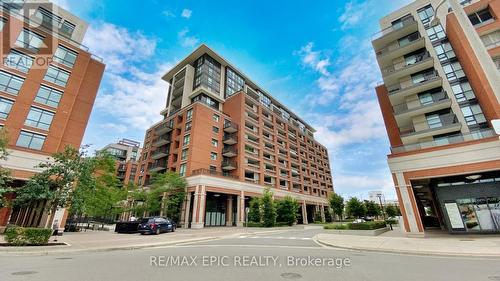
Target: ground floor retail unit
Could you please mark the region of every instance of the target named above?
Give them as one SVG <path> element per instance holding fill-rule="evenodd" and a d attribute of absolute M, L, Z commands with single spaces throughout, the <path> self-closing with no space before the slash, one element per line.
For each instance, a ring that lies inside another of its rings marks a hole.
<path fill-rule="evenodd" d="M 493 171 L 427 178 L 409 179 L 411 185 L 408 196 L 410 202 L 404 202 L 405 196 L 403 196 L 403 205 L 402 210 L 406 209 L 405 227 L 411 230 L 412 224 L 416 225 L 417 229 L 423 232 L 432 229 L 441 229 L 453 234 L 467 234 L 500 233 L 500 170 Z M 410 208 L 414 212 L 408 212 Z"/>
<path fill-rule="evenodd" d="M 181 225 L 190 228 L 197 228 L 223 226 L 242 226 L 246 220 L 246 216 L 248 211 L 250 200 L 254 197 L 260 197 L 263 193 L 249 192 L 233 189 L 205 186 L 188 187 L 188 192 L 183 207 L 181 217 Z M 319 213 L 324 221 L 325 217 L 325 208 L 327 208 L 327 203 L 326 199 L 320 198 L 316 202 L 308 200 L 297 198 L 300 205 L 297 216 L 299 224 L 307 224 L 314 221 L 316 214 Z M 280 197 L 275 195 L 275 199 L 280 199 Z M 262 192 L 265 189 L 261 187 Z"/>

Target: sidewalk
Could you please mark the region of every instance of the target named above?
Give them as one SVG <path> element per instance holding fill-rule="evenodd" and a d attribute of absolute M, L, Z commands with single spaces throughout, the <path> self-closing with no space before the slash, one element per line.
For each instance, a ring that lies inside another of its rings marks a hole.
<path fill-rule="evenodd" d="M 357 250 L 373 251 L 427 255 L 465 256 L 490 257 L 500 257 L 500 235 L 451 235 L 449 234 L 433 235 L 423 238 L 412 238 L 402 237 L 396 230 L 387 232 L 382 235 L 373 237 L 367 236 L 361 236 L 323 233 L 315 236 L 314 240 L 324 245 L 339 248 Z"/>
<path fill-rule="evenodd" d="M 211 240 L 226 237 L 253 234 L 277 232 L 290 230 L 290 227 L 284 227 L 265 229 L 260 228 L 226 227 L 219 228 L 189 229 L 178 229 L 172 233 L 163 233 L 159 235 L 120 234 L 110 231 L 65 232 L 63 236 L 58 237 L 58 242 L 66 243 L 68 245 L 48 246 L 14 247 L 0 247 L 0 255 L 43 255 L 93 251 L 107 251 L 123 249 L 137 249 L 171 245 L 175 244 L 200 241 Z M 0 236 L 0 243 L 4 243 L 3 236 Z M 51 237 L 50 242 L 53 242 L 54 237 Z"/>

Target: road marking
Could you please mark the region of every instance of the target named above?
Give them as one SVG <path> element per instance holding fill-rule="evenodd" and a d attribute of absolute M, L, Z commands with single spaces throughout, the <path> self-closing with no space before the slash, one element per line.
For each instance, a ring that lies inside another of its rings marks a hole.
<path fill-rule="evenodd" d="M 248 239 L 246 238 L 253 239 L 270 239 L 287 240 L 313 240 L 312 238 L 308 237 L 290 237 L 276 236 L 278 237 L 272 236 L 240 236 L 237 238 L 242 239 Z"/>

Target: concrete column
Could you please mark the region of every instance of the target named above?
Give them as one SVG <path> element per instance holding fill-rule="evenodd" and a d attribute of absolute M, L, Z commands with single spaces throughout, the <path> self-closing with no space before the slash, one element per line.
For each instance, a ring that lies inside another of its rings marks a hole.
<path fill-rule="evenodd" d="M 233 221 L 232 215 L 233 203 L 233 199 L 232 195 L 229 195 L 228 199 L 227 197 L 226 219 L 226 226 L 232 226 L 232 219 Z"/>
<path fill-rule="evenodd" d="M 397 186 L 396 187 L 397 193 L 401 200 L 403 204 L 400 208 L 402 215 L 405 219 L 404 228 L 403 228 L 407 236 L 414 236 L 421 237 L 424 235 L 423 228 L 421 225 L 421 221 L 420 217 L 414 197 L 413 192 L 411 185 L 407 185 L 404 175 L 401 173 L 396 173 Z"/>
<path fill-rule="evenodd" d="M 325 219 L 325 208 L 322 204 L 320 207 L 321 217 L 323 224 L 326 220 Z"/>
<path fill-rule="evenodd" d="M 205 187 L 204 185 L 198 187 L 198 208 L 196 214 L 196 221 L 193 221 L 191 225 L 192 228 L 203 228 L 204 226 L 205 212 L 206 196 Z"/>
<path fill-rule="evenodd" d="M 188 228 L 189 224 L 189 219 L 191 207 L 191 194 L 189 191 L 187 194 L 187 199 L 186 197 L 185 203 L 184 216 L 181 218 L 184 218 L 184 222 L 183 226 L 184 228 Z"/>
<path fill-rule="evenodd" d="M 192 223 L 191 227 L 193 228 L 197 228 L 194 226 L 196 225 L 198 221 L 198 217 L 197 215 L 199 211 L 199 200 L 200 186 L 196 186 L 195 188 L 193 204 L 193 211 L 191 215 L 192 215 Z"/>
<path fill-rule="evenodd" d="M 303 224 L 308 224 L 307 213 L 306 204 L 304 200 L 302 203 L 302 210 Z"/>
<path fill-rule="evenodd" d="M 240 195 L 238 196 L 237 197 L 237 226 L 243 226 L 245 221 L 245 214 L 244 210 L 245 202 L 245 198 L 244 191 L 241 191 Z"/>

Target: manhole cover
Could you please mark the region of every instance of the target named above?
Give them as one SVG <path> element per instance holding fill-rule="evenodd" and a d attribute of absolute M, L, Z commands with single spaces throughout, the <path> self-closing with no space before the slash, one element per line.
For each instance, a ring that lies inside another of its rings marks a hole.
<path fill-rule="evenodd" d="M 69 257 L 61 257 L 59 258 L 55 258 L 58 260 L 70 260 L 74 258 Z"/>
<path fill-rule="evenodd" d="M 38 272 L 36 271 L 20 271 L 18 272 L 13 272 L 12 275 L 28 275 L 35 274 Z"/>
<path fill-rule="evenodd" d="M 289 279 L 299 279 L 303 277 L 300 274 L 296 273 L 283 273 L 280 275 L 282 278 Z"/>
<path fill-rule="evenodd" d="M 490 280 L 499 281 L 500 280 L 500 276 L 489 276 L 488 279 Z"/>

